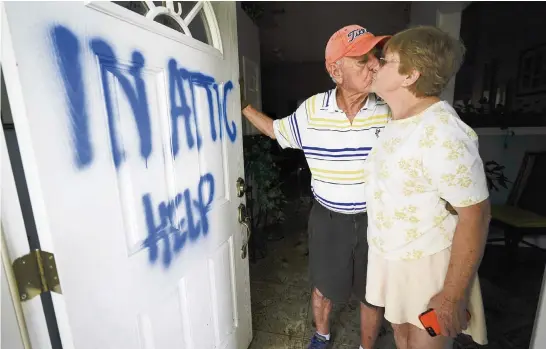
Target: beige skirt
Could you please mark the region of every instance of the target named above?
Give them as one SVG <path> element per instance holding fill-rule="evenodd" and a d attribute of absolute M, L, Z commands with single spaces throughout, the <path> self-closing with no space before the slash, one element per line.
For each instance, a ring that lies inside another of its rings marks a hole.
<path fill-rule="evenodd" d="M 419 328 L 424 329 L 418 318 L 419 314 L 427 310 L 427 305 L 432 297 L 441 291 L 449 264 L 451 248 L 448 248 L 436 254 L 413 261 L 393 260 L 387 260 L 370 249 L 368 259 L 366 299 L 370 304 L 385 308 L 385 319 L 394 324 L 411 323 Z M 487 345 L 487 333 L 481 291 L 478 277 L 476 276 L 471 286 L 468 309 L 471 314 L 471 319 L 464 333 L 470 335 L 475 342 L 481 345 Z"/>

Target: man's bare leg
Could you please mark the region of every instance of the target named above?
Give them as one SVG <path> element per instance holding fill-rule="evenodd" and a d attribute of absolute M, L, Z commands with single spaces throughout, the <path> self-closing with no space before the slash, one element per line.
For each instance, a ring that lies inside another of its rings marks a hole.
<path fill-rule="evenodd" d="M 373 349 L 380 329 L 382 324 L 382 320 L 384 312 L 384 308 L 376 307 L 369 306 L 361 302 L 360 305 L 361 336 L 361 344 L 364 349 Z"/>
<path fill-rule="evenodd" d="M 445 349 L 452 348 L 453 344 L 452 338 L 441 336 L 432 337 L 425 331 L 411 324 L 407 323 L 402 325 L 392 324 L 394 332 L 395 341 L 398 349 Z"/>
<path fill-rule="evenodd" d="M 317 332 L 322 335 L 329 335 L 330 331 L 329 324 L 329 315 L 331 311 L 332 307 L 332 303 L 330 300 L 323 296 L 321 292 L 315 287 L 312 294 L 312 306 L 313 314 Z"/>

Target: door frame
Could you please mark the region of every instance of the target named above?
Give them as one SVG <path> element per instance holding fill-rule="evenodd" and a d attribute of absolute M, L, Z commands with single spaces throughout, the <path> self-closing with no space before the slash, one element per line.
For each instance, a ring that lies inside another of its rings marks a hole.
<path fill-rule="evenodd" d="M 245 98 L 248 98 L 248 92 L 250 88 L 250 82 L 255 81 L 255 86 L 252 86 L 254 90 L 256 90 L 258 95 L 258 99 L 255 106 L 260 111 L 262 107 L 262 100 L 261 96 L 262 92 L 261 87 L 261 75 L 260 68 L 256 62 L 255 62 L 247 56 L 241 56 L 242 62 L 242 71 L 241 73 L 244 81 L 243 92 Z M 243 118 L 242 122 L 245 126 L 243 136 L 252 135 L 257 135 L 261 134 L 259 130 L 254 126 L 245 118 Z M 253 74 L 254 80 L 247 74 Z M 253 101 L 247 101 L 251 103 L 255 101 Z"/>
<path fill-rule="evenodd" d="M 17 296 L 18 292 L 15 278 L 6 245 L 2 226 L 0 223 L 0 235 L 1 255 L 2 259 L 0 269 L 1 278 L 0 282 L 2 286 L 0 291 L 2 300 L 2 333 L 11 337 L 8 341 L 10 349 L 32 349 L 28 332 L 20 301 Z M 0 345 L 6 343 L 6 339 L 0 338 Z"/>
<path fill-rule="evenodd" d="M 28 222 L 25 222 L 18 189 L 16 183 L 14 169 L 12 165 L 13 158 L 9 155 L 8 146 L 8 140 L 2 124 L 0 142 L 0 170 L 2 198 L 0 215 L 5 245 L 2 249 L 7 255 L 3 262 L 9 264 L 9 270 L 17 257 L 28 254 L 31 249 L 27 234 L 28 230 Z M 3 78 L 14 82 L 14 87 L 10 90 L 2 91 L 2 97 L 7 97 L 6 103 L 1 103 L 5 106 L 2 111 L 7 120 L 13 120 L 13 113 L 26 113 L 19 78 L 17 73 L 15 57 L 12 47 L 12 39 L 7 20 L 4 1 L 0 5 L 0 28 L 1 38 L 0 42 L 2 50 L 1 61 Z M 13 299 L 14 305 L 19 303 L 22 317 L 18 325 L 27 327 L 19 330 L 28 333 L 28 340 L 32 348 L 52 349 L 51 338 L 44 310 L 45 302 L 38 296 L 22 303 L 17 299 Z M 23 177 L 25 183 L 23 167 L 20 161 L 15 163 Z M 15 145 L 19 150 L 19 142 L 15 141 Z M 28 206 L 31 207 L 31 203 L 27 202 Z M 29 190 L 26 188 L 19 188 L 23 190 Z M 16 137 L 14 130 L 12 135 Z"/>
<path fill-rule="evenodd" d="M 13 170 L 8 153 L 7 140 L 3 127 L 0 130 L 0 148 L 1 180 L 2 202 L 1 212 L 2 248 L 2 263 L 6 273 L 7 281 L 11 291 L 10 297 L 14 307 L 23 346 L 25 349 L 35 348 L 52 349 L 51 341 L 44 311 L 44 306 L 41 297 L 36 297 L 25 302 L 21 302 L 17 297 L 17 286 L 13 277 L 12 262 L 19 256 L 27 254 L 31 249 L 26 234 L 26 227 L 16 186 Z"/>

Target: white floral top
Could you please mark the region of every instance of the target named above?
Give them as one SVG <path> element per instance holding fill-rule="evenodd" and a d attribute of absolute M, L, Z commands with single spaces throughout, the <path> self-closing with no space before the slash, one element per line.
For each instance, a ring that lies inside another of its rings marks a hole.
<path fill-rule="evenodd" d="M 367 179 L 366 194 L 368 201 L 368 240 L 371 249 L 388 259 L 401 260 L 418 259 L 438 252 L 451 246 L 458 218 L 446 209 L 446 201 L 455 207 L 466 207 L 483 201 L 489 196 L 483 164 L 478 151 L 478 138 L 475 132 L 459 118 L 454 109 L 446 102 L 438 102 L 416 116 L 405 119 L 391 121 L 381 133 L 379 142 L 374 148 L 366 163 L 365 170 Z"/>

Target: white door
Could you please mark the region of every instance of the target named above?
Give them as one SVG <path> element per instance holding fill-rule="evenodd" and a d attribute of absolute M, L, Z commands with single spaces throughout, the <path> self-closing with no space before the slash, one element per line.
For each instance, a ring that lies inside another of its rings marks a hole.
<path fill-rule="evenodd" d="M 55 255 L 63 295 L 52 293 L 63 349 L 102 349 L 247 348 L 252 336 L 247 258 L 241 254 L 248 234 L 238 220 L 238 206 L 245 201 L 237 195 L 236 182 L 243 174 L 235 3 L 155 2 L 144 3 L 76 2 L 4 2 L 2 14 L 2 65 L 41 248 Z"/>

